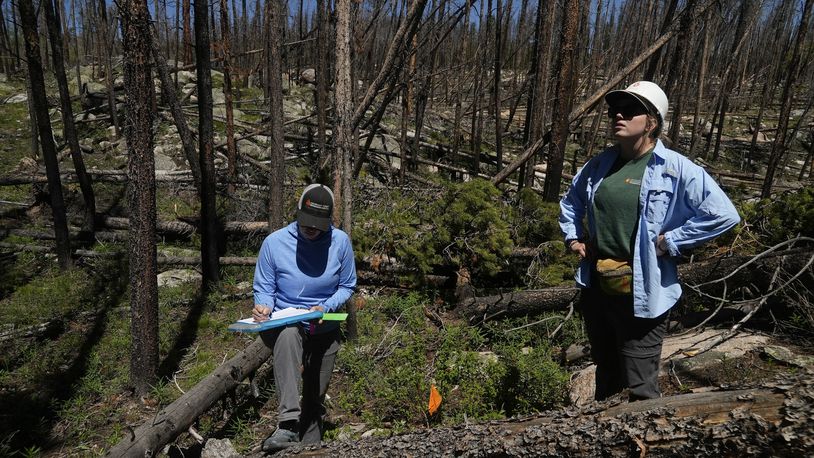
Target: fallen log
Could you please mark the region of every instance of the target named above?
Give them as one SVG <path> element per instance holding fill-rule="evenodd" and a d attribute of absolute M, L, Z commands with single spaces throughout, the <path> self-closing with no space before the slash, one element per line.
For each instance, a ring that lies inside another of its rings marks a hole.
<path fill-rule="evenodd" d="M 460 316 L 467 317 L 471 322 L 498 317 L 514 317 L 538 314 L 543 312 L 563 309 L 572 301 L 577 299 L 578 287 L 556 287 L 536 290 L 514 291 L 490 296 L 465 298 L 459 302 L 456 311 Z M 734 284 L 747 284 L 754 283 L 760 287 L 767 284 L 766 270 L 775 268 L 782 263 L 790 270 L 802 267 L 814 251 L 797 249 L 771 253 L 741 271 L 730 280 Z M 683 285 L 694 285 L 725 276 L 753 258 L 749 256 L 735 256 L 726 258 L 717 258 L 703 262 L 683 264 L 679 266 L 679 278 Z M 715 293 L 720 291 L 722 285 L 710 285 L 705 288 L 705 292 Z M 685 294 L 692 294 L 691 288 L 684 288 Z"/>
<path fill-rule="evenodd" d="M 814 437 L 811 421 L 814 414 L 814 379 L 808 374 L 795 379 L 774 381 L 755 388 L 687 394 L 644 401 L 620 404 L 618 399 L 600 404 L 594 403 L 582 408 L 571 408 L 527 418 L 431 429 L 388 437 L 374 437 L 353 441 L 335 441 L 321 448 L 297 446 L 287 449 L 281 456 L 311 457 L 316 456 L 346 457 L 421 456 L 502 457 L 552 456 L 742 456 L 747 455 L 770 456 L 802 456 L 810 452 Z"/>
<path fill-rule="evenodd" d="M 239 383 L 271 357 L 272 352 L 261 339 L 257 338 L 253 343 L 218 368 L 174 402 L 164 408 L 135 430 L 128 428 L 127 435 L 108 451 L 105 456 L 116 457 L 135 457 L 156 456 L 165 445 L 187 430 L 194 422 L 225 394 L 236 387 Z"/>

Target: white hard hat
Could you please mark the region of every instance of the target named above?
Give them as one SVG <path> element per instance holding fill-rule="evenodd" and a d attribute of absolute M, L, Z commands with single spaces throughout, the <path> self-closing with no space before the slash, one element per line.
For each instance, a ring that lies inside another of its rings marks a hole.
<path fill-rule="evenodd" d="M 605 95 L 605 101 L 610 105 L 615 105 L 624 98 L 631 96 L 648 106 L 648 104 L 656 109 L 660 118 L 660 122 L 663 123 L 666 117 L 668 110 L 668 98 L 662 89 L 655 83 L 648 81 L 639 81 L 632 84 L 625 89 L 612 91 Z"/>

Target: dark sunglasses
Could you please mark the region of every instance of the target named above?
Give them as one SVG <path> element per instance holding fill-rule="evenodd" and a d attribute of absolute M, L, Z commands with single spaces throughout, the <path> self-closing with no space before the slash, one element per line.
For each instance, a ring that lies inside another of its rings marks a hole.
<path fill-rule="evenodd" d="M 644 106 L 640 104 L 629 104 L 627 105 L 613 106 L 609 106 L 608 109 L 607 116 L 612 119 L 616 118 L 617 114 L 621 114 L 623 119 L 631 119 L 636 116 L 646 114 L 648 114 L 648 110 Z"/>

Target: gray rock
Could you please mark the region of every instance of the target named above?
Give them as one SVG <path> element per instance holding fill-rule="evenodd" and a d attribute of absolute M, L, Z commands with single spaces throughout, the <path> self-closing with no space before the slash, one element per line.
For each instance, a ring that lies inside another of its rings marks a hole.
<path fill-rule="evenodd" d="M 197 81 L 197 78 L 194 72 L 183 70 L 177 72 L 178 80 L 179 84 L 185 85 L 188 83 Z"/>
<path fill-rule="evenodd" d="M 84 81 L 83 84 L 84 92 L 89 93 L 98 93 L 107 94 L 107 89 L 104 84 L 93 81 Z"/>
<path fill-rule="evenodd" d="M 163 154 L 159 153 L 155 153 L 155 169 L 157 170 L 172 171 L 177 169 L 175 162 L 169 157 Z"/>
<path fill-rule="evenodd" d="M 248 140 L 244 139 L 237 142 L 238 149 L 241 153 L 246 154 L 254 158 L 259 158 L 263 156 L 264 152 L 263 148 Z"/>
<path fill-rule="evenodd" d="M 303 70 L 300 75 L 301 81 L 311 84 L 316 84 L 316 74 L 315 69 L 311 68 Z"/>
<path fill-rule="evenodd" d="M 186 283 L 200 281 L 200 275 L 197 271 L 190 269 L 172 269 L 158 274 L 157 279 L 157 285 L 160 287 L 176 287 Z"/>
<path fill-rule="evenodd" d="M 239 458 L 243 456 L 237 452 L 229 439 L 208 439 L 201 453 L 201 458 Z"/>
<path fill-rule="evenodd" d="M 594 400 L 595 390 L 595 380 L 596 366 L 593 364 L 574 374 L 571 379 L 569 393 L 569 397 L 573 405 L 578 406 L 586 405 Z"/>
<path fill-rule="evenodd" d="M 5 102 L 6 104 L 19 103 L 27 102 L 28 98 L 26 93 L 20 93 L 7 98 Z"/>

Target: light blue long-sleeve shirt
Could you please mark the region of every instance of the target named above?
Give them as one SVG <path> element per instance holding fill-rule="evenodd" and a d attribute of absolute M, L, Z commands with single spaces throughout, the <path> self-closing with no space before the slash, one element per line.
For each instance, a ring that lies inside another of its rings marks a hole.
<path fill-rule="evenodd" d="M 659 139 L 642 178 L 639 200 L 639 216 L 633 254 L 633 290 L 634 316 L 653 319 L 668 311 L 682 295 L 677 272 L 677 258 L 683 250 L 696 246 L 725 232 L 737 224 L 740 218 L 733 204 L 705 170 L 680 154 L 665 147 Z M 574 178 L 571 186 L 560 203 L 560 226 L 567 242 L 577 239 L 596 239 L 596 223 L 592 208 L 595 195 L 602 181 L 619 155 L 618 147 L 611 147 L 587 162 Z M 592 267 L 588 260 L 582 259 L 574 277 L 579 287 L 589 287 Z M 656 256 L 656 241 L 660 234 L 664 234 L 670 255 Z M 584 234 L 583 219 L 587 215 L 588 234 Z"/>
<path fill-rule="evenodd" d="M 351 297 L 357 282 L 354 255 L 348 234 L 332 226 L 315 240 L 308 240 L 300 234 L 298 223 L 294 222 L 266 237 L 261 247 L 256 264 L 253 287 L 255 304 L 272 307 L 274 311 L 292 307 L 306 309 L 320 305 L 328 312 L 335 311 Z"/>

